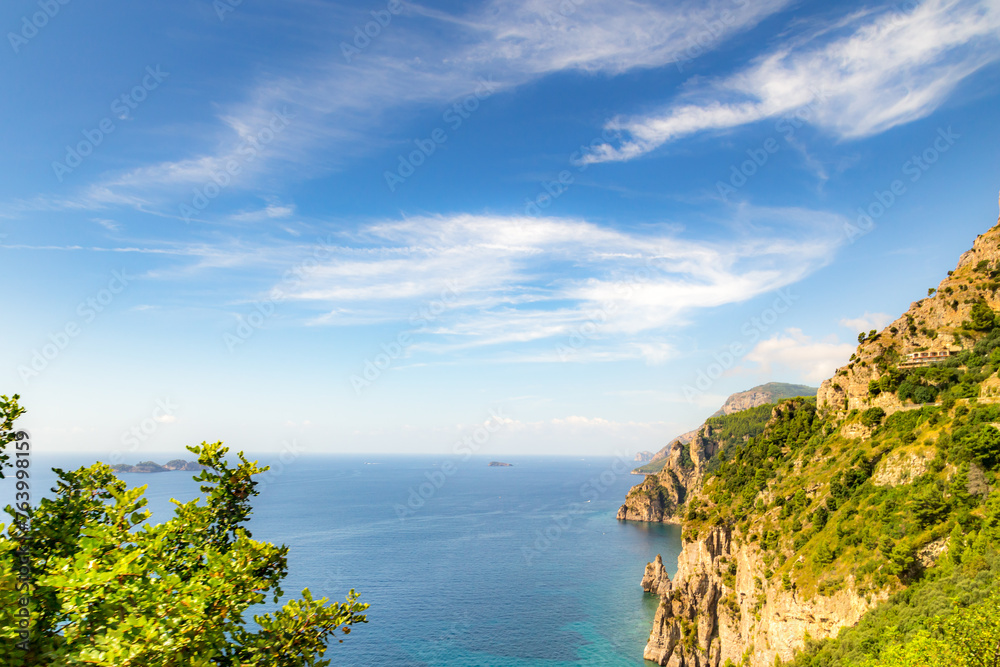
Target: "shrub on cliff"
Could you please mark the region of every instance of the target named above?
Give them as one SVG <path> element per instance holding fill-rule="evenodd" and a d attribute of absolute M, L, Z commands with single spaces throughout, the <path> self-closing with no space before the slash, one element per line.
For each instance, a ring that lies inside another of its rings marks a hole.
<path fill-rule="evenodd" d="M 145 510 L 144 487 L 129 489 L 105 463 L 72 471 L 55 470 L 59 479 L 52 499 L 42 499 L 35 508 L 23 503 L 5 509 L 15 520 L 0 537 L 0 664 L 12 667 L 43 665 L 91 665 L 109 667 L 239 666 L 280 667 L 330 665 L 323 657 L 329 637 L 367 619 L 353 589 L 344 604 L 313 599 L 308 589 L 274 613 L 253 616 L 258 628 L 251 630 L 244 614 L 270 596 L 275 604 L 283 594 L 280 585 L 287 572 L 287 547 L 254 540 L 245 526 L 256 491 L 253 476 L 265 471 L 239 454 L 234 468 L 224 460 L 228 449 L 217 443 L 188 448 L 205 468 L 195 477 L 207 498 L 178 504 L 173 519 L 157 525 L 142 524 L 151 514 Z M 23 412 L 15 398 L 0 400 L 5 433 L 13 429 L 13 420 Z M 30 469 L 18 458 L 17 480 L 30 480 Z M 12 439 L 0 436 L 0 462 L 5 462 L 4 447 Z M 23 590 L 26 573 L 31 586 Z"/>
<path fill-rule="evenodd" d="M 879 425 L 885 417 L 886 413 L 882 408 L 874 407 L 864 411 L 861 416 L 861 421 L 863 425 L 870 427 Z"/>
<path fill-rule="evenodd" d="M 996 325 L 996 315 L 992 309 L 983 301 L 978 301 L 973 306 L 970 312 L 970 318 L 963 323 L 963 327 L 975 331 L 983 332 L 992 330 Z"/>

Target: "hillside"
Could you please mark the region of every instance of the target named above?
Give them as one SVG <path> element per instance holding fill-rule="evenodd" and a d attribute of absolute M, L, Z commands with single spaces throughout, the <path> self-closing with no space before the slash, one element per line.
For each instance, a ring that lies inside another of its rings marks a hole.
<path fill-rule="evenodd" d="M 994 626 L 974 619 L 997 618 L 996 582 L 1000 557 L 1000 495 L 994 492 L 1000 465 L 1000 295 L 1000 226 L 980 236 L 940 285 L 882 331 L 865 333 L 851 362 L 822 384 L 816 399 L 792 398 L 771 407 L 762 427 L 760 414 L 747 414 L 741 431 L 726 422 L 707 423 L 701 436 L 708 444 L 691 444 L 689 456 L 695 463 L 681 496 L 667 468 L 654 479 L 665 478 L 662 512 L 646 511 L 647 520 L 683 521 L 683 545 L 674 582 L 657 584 L 661 599 L 644 657 L 665 666 L 742 665 L 761 667 L 790 662 L 797 667 L 954 664 L 971 650 L 967 638 L 944 642 L 962 618 L 983 633 Z"/>
<path fill-rule="evenodd" d="M 750 389 L 730 395 L 721 407 L 710 418 L 726 415 L 767 404 L 774 403 L 782 399 L 800 396 L 815 396 L 818 388 L 800 385 L 774 382 L 770 382 Z M 636 474 L 653 474 L 661 472 L 675 449 L 690 442 L 701 432 L 705 425 L 704 423 L 698 428 L 678 436 L 650 458 L 648 463 L 635 469 Z"/>

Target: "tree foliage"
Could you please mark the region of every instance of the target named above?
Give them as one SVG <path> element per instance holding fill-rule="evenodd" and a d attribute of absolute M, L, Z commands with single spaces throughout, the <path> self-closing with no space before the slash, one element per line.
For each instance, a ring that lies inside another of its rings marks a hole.
<path fill-rule="evenodd" d="M 226 463 L 227 448 L 218 443 L 189 447 L 205 468 L 195 478 L 205 498 L 176 503 L 174 516 L 164 523 L 149 525 L 144 488 L 130 488 L 102 463 L 72 471 L 55 469 L 58 479 L 53 495 L 27 511 L 27 523 L 17 517 L 20 508 L 5 508 L 15 520 L 0 537 L 0 639 L 0 664 L 12 667 L 42 665 L 90 665 L 112 667 L 280 667 L 329 665 L 322 657 L 329 639 L 338 631 L 348 634 L 353 624 L 367 621 L 353 589 L 342 604 L 313 598 L 308 589 L 275 612 L 254 615 L 252 628 L 247 613 L 270 597 L 275 605 L 283 595 L 280 585 L 287 572 L 287 548 L 252 539 L 246 526 L 256 492 L 254 476 L 265 471 L 239 453 L 235 467 Z M 27 558 L 33 584 L 28 592 L 18 591 L 18 573 L 23 557 Z M 5 428 L 22 412 L 14 400 L 2 399 Z M 25 604 L 29 615 L 27 642 L 18 636 L 17 613 Z"/>

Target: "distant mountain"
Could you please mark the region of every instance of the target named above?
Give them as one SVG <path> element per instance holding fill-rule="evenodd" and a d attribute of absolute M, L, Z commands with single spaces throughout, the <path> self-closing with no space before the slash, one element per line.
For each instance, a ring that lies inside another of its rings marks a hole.
<path fill-rule="evenodd" d="M 153 473 L 175 471 L 199 471 L 204 468 L 199 463 L 192 461 L 186 461 L 182 459 L 174 459 L 162 465 L 149 461 L 141 462 L 135 465 L 123 464 L 117 464 L 112 466 L 114 471 L 120 473 Z"/>
<path fill-rule="evenodd" d="M 816 396 L 818 388 L 804 385 L 774 382 L 770 382 L 729 396 L 720 409 L 713 413 L 709 418 L 732 414 L 763 405 L 777 402 L 787 398 Z M 635 474 L 658 474 L 664 467 L 671 452 L 676 444 L 684 445 L 690 443 L 697 433 L 704 427 L 704 423 L 697 428 L 673 438 L 669 443 L 650 458 L 648 463 L 634 470 Z"/>
<path fill-rule="evenodd" d="M 805 396 L 816 396 L 818 388 L 804 385 L 770 382 L 751 389 L 731 395 L 720 409 L 714 413 L 712 417 L 731 414 L 750 408 L 769 403 L 774 403 L 784 399 Z"/>

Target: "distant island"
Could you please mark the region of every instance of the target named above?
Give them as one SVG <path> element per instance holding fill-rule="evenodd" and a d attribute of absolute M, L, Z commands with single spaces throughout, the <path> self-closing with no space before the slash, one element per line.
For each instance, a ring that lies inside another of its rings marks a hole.
<path fill-rule="evenodd" d="M 195 461 L 187 461 L 180 459 L 175 459 L 161 465 L 151 461 L 147 461 L 141 462 L 135 465 L 123 464 L 116 464 L 112 466 L 113 470 L 118 473 L 154 473 L 174 471 L 200 471 L 204 467 Z"/>
<path fill-rule="evenodd" d="M 487 464 L 491 467 L 512 467 L 513 464 L 502 462 L 496 461 L 492 461 Z"/>

